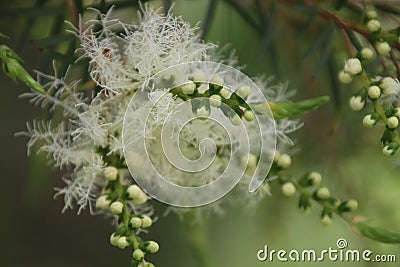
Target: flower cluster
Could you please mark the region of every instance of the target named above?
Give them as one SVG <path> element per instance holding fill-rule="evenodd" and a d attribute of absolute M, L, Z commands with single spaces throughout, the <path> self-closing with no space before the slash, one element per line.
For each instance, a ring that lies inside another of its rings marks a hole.
<path fill-rule="evenodd" d="M 159 247 L 155 241 L 143 241 L 138 235 L 151 226 L 154 218 L 152 206 L 148 202 L 149 197 L 133 181 L 124 158 L 122 136 L 123 118 L 132 97 L 138 90 L 144 90 L 149 77 L 166 68 L 181 63 L 211 59 L 215 45 L 203 43 L 196 34 L 196 30 L 179 17 L 175 17 L 170 14 L 162 15 L 150 8 L 145 8 L 139 24 L 135 25 L 126 24 L 116 19 L 109 19 L 110 13 L 104 14 L 96 13 L 98 19 L 90 20 L 71 31 L 81 40 L 81 47 L 76 51 L 80 58 L 88 58 L 90 63 L 89 75 L 94 83 L 84 83 L 79 80 L 69 82 L 69 72 L 60 77 L 38 73 L 38 79 L 47 94 L 34 91 L 23 95 L 32 103 L 49 110 L 61 118 L 47 121 L 35 121 L 31 124 L 27 124 L 28 130 L 22 134 L 29 137 L 28 152 L 38 144 L 38 150 L 48 153 L 50 160 L 55 167 L 66 170 L 67 175 L 63 179 L 67 185 L 63 188 L 57 188 L 56 196 L 64 196 L 65 206 L 64 210 L 79 205 L 78 213 L 88 207 L 92 213 L 101 213 L 115 218 L 116 231 L 110 236 L 110 243 L 122 249 L 128 248 L 132 249 L 132 266 L 153 266 L 145 260 L 145 255 L 157 252 Z M 155 104 L 146 124 L 152 129 L 146 140 L 153 144 L 148 154 L 159 156 L 159 140 L 150 134 L 159 131 L 162 123 L 171 107 L 198 94 L 210 100 L 192 107 L 193 113 L 205 118 L 209 115 L 210 107 L 220 107 L 222 102 L 229 106 L 230 110 L 221 109 L 233 125 L 254 121 L 255 116 L 253 108 L 261 112 L 267 107 L 268 103 L 257 103 L 252 107 L 246 102 L 251 90 L 244 82 L 239 81 L 236 91 L 231 93 L 224 86 L 224 81 L 218 74 L 218 70 L 211 70 L 214 74 L 207 89 L 204 84 L 193 82 L 202 79 L 203 72 L 191 73 L 192 80 L 188 80 L 183 86 L 172 88 L 164 100 Z M 196 158 L 199 152 L 199 141 L 205 138 L 204 134 L 214 134 L 219 143 L 217 157 L 222 169 L 229 159 L 224 138 L 212 123 L 201 123 L 193 121 L 180 136 L 187 145 L 183 148 L 185 156 Z M 285 101 L 288 96 L 292 95 L 285 84 L 270 86 L 269 81 L 261 80 L 258 85 L 270 101 Z M 290 145 L 294 144 L 287 135 L 302 126 L 297 120 L 284 118 L 276 122 L 278 141 Z M 257 192 L 257 197 L 252 197 L 248 192 L 249 179 L 244 179 L 237 188 L 250 200 L 258 201 L 269 192 L 268 183 Z M 259 160 L 254 154 L 246 155 L 248 178 Z M 290 157 L 282 155 L 278 165 L 284 168 L 290 164 Z M 155 99 L 155 92 L 147 91 L 148 99 Z M 215 173 L 210 173 L 206 178 L 208 182 L 215 178 Z M 171 168 L 162 170 L 175 177 Z M 219 203 L 209 206 L 218 210 Z M 122 29 L 122 34 L 117 33 L 116 28 Z M 275 134 L 275 129 L 270 129 L 271 133 Z M 242 204 L 242 198 L 238 198 Z"/>
<path fill-rule="evenodd" d="M 343 70 L 339 72 L 339 80 L 346 85 L 356 79 L 362 84 L 361 88 L 352 96 L 349 103 L 351 108 L 356 111 L 361 111 L 368 107 L 368 113 L 364 115 L 362 122 L 367 127 L 372 127 L 378 124 L 385 126 L 385 129 L 381 139 L 382 149 L 383 155 L 388 156 L 394 155 L 399 147 L 400 141 L 398 129 L 399 125 L 400 113 L 399 99 L 400 95 L 400 83 L 397 78 L 390 75 L 383 75 L 372 72 L 367 69 L 368 65 L 374 57 L 378 57 L 383 66 L 382 72 L 388 72 L 387 63 L 393 63 L 393 70 L 398 69 L 398 65 L 392 53 L 392 47 L 397 46 L 399 42 L 397 30 L 383 31 L 377 13 L 373 10 L 366 12 L 365 25 L 369 32 L 369 39 L 372 45 L 373 49 L 366 47 L 362 48 L 355 56 L 346 60 Z"/>
<path fill-rule="evenodd" d="M 278 152 L 275 157 L 273 166 L 271 171 L 270 176 L 277 176 L 277 180 L 281 187 L 282 194 L 287 197 L 291 197 L 298 193 L 299 195 L 298 207 L 300 211 L 308 213 L 311 207 L 311 200 L 316 202 L 322 207 L 321 218 L 321 222 L 325 225 L 330 225 L 333 221 L 333 215 L 336 214 L 343 218 L 343 214 L 349 212 L 354 212 L 358 207 L 358 202 L 353 199 L 342 201 L 335 197 L 331 196 L 330 190 L 326 187 L 316 187 L 321 183 L 322 177 L 320 173 L 313 171 L 303 175 L 299 180 L 292 179 L 285 175 L 285 170 L 289 168 L 291 164 L 291 157 L 286 154 L 282 154 Z"/>

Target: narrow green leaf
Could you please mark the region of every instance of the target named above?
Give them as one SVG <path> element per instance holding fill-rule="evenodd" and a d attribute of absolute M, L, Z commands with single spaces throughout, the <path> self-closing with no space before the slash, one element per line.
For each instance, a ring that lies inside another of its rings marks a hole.
<path fill-rule="evenodd" d="M 373 226 L 369 224 L 366 222 L 360 222 L 353 225 L 359 232 L 362 236 L 381 242 L 386 243 L 399 244 L 400 242 L 400 234 L 395 232 L 391 231 L 378 227 Z"/>
<path fill-rule="evenodd" d="M 337 73 L 339 71 L 334 57 L 331 53 L 328 59 L 328 67 L 330 82 L 330 87 L 332 92 L 333 98 L 334 103 L 337 110 L 341 110 L 340 109 L 342 105 L 341 100 L 342 102 L 341 95 L 341 90 L 340 84 L 338 80 L 338 76 Z"/>
<path fill-rule="evenodd" d="M 363 48 L 363 47 L 357 37 L 354 33 L 353 31 L 345 29 L 346 32 L 351 42 L 355 48 L 359 51 Z"/>
<path fill-rule="evenodd" d="M 200 38 L 203 40 L 205 39 L 208 33 L 211 26 L 212 22 L 214 18 L 214 13 L 215 15 L 217 1 L 215 0 L 210 0 L 208 4 L 207 11 L 205 17 L 204 22 L 202 26 L 202 30 Z"/>
<path fill-rule="evenodd" d="M 328 63 L 328 59 L 331 53 L 331 42 L 333 35 L 333 31 L 331 28 L 330 33 L 322 47 L 322 55 L 317 65 L 314 75 L 317 76 L 327 64 Z"/>
<path fill-rule="evenodd" d="M 305 59 L 312 55 L 315 52 L 322 47 L 325 43 L 329 42 L 330 38 L 332 34 L 332 27 L 323 30 L 323 31 L 318 37 L 312 45 L 307 51 L 303 57 Z"/>
<path fill-rule="evenodd" d="M 270 102 L 268 103 L 273 115 L 273 119 L 279 119 L 297 117 L 312 111 L 316 109 L 320 106 L 329 101 L 329 96 L 322 96 L 320 97 L 314 98 L 295 103 L 277 102 Z"/>

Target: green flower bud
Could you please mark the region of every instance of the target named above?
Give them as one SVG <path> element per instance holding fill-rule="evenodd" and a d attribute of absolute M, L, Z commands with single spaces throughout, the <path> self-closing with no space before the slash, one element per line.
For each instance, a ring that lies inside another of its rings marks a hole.
<path fill-rule="evenodd" d="M 139 197 L 143 192 L 139 187 L 139 186 L 135 184 L 130 186 L 129 186 L 126 191 L 130 199 L 134 199 Z"/>
<path fill-rule="evenodd" d="M 391 131 L 388 129 L 386 129 L 383 134 L 380 141 L 381 141 L 382 145 L 386 146 L 387 145 L 392 142 L 392 140 Z"/>
<path fill-rule="evenodd" d="M 362 110 L 365 106 L 365 102 L 362 98 L 361 96 L 352 96 L 350 100 L 350 106 L 354 111 L 358 111 Z"/>
<path fill-rule="evenodd" d="M 340 204 L 337 209 L 340 212 L 351 212 L 355 211 L 358 207 L 358 202 L 355 200 L 347 200 L 349 201 L 345 201 Z"/>
<path fill-rule="evenodd" d="M 374 85 L 368 88 L 368 96 L 373 100 L 378 99 L 381 95 L 381 90 L 378 86 Z"/>
<path fill-rule="evenodd" d="M 109 240 L 111 245 L 116 246 L 117 246 L 117 242 L 120 237 L 121 236 L 119 236 L 114 233 L 112 234 L 111 235 Z"/>
<path fill-rule="evenodd" d="M 148 198 L 146 194 L 142 191 L 142 192 L 137 198 L 133 199 L 133 203 L 139 205 L 141 205 L 147 202 Z"/>
<path fill-rule="evenodd" d="M 377 12 L 374 10 L 370 10 L 366 12 L 367 18 L 370 19 L 376 19 L 377 17 Z"/>
<path fill-rule="evenodd" d="M 390 156 L 394 154 L 398 149 L 399 148 L 399 144 L 396 142 L 391 142 L 382 149 L 382 152 L 384 156 Z"/>
<path fill-rule="evenodd" d="M 379 42 L 375 44 L 375 46 L 379 54 L 384 55 L 388 55 L 390 53 L 391 49 L 391 48 L 388 42 Z"/>
<path fill-rule="evenodd" d="M 102 210 L 104 210 L 108 208 L 111 202 L 111 201 L 107 199 L 107 195 L 103 195 L 99 197 L 98 197 L 96 201 L 96 207 Z"/>
<path fill-rule="evenodd" d="M 211 95 L 209 101 L 211 106 L 216 107 L 220 107 L 221 105 L 221 97 L 222 96 L 218 95 L 214 94 L 216 95 Z"/>
<path fill-rule="evenodd" d="M 181 85 L 181 89 L 183 93 L 187 95 L 192 94 L 193 94 L 196 88 L 196 86 L 194 82 L 193 81 L 189 81 L 185 83 L 186 84 Z"/>
<path fill-rule="evenodd" d="M 283 154 L 279 155 L 276 161 L 276 165 L 281 168 L 284 169 L 288 169 L 286 168 L 290 167 L 292 161 L 290 156 L 286 154 Z"/>
<path fill-rule="evenodd" d="M 333 221 L 333 213 L 325 209 L 322 211 L 321 218 L 321 222 L 325 225 L 330 225 Z"/>
<path fill-rule="evenodd" d="M 145 251 L 153 254 L 157 252 L 159 250 L 159 246 L 157 242 L 153 241 L 146 241 L 148 242 L 144 242 L 144 249 Z"/>
<path fill-rule="evenodd" d="M 141 219 L 141 227 L 144 228 L 149 228 L 152 224 L 152 220 L 149 216 L 145 215 L 143 215 L 143 217 Z"/>
<path fill-rule="evenodd" d="M 127 237 L 123 236 L 121 238 L 120 236 L 118 240 L 117 241 L 117 245 L 120 249 L 124 249 L 128 247 L 129 245 L 129 241 L 128 243 Z"/>
<path fill-rule="evenodd" d="M 351 75 L 348 73 L 344 71 L 340 71 L 338 75 L 338 78 L 341 83 L 346 84 L 350 83 L 352 80 L 353 79 Z"/>
<path fill-rule="evenodd" d="M 373 58 L 374 57 L 374 53 L 373 53 L 372 49 L 368 48 L 363 48 L 360 52 L 360 54 L 362 58 L 363 59 L 368 60 Z"/>
<path fill-rule="evenodd" d="M 330 197 L 330 193 L 329 189 L 325 187 L 322 187 L 318 189 L 315 194 L 316 198 L 323 200 L 325 200 L 329 198 Z"/>
<path fill-rule="evenodd" d="M 246 110 L 244 113 L 244 116 L 247 121 L 253 121 L 255 117 L 254 113 L 252 113 L 254 112 L 250 110 Z"/>
<path fill-rule="evenodd" d="M 296 193 L 296 189 L 295 185 L 291 182 L 285 182 L 282 186 L 282 191 L 283 195 L 288 196 L 286 197 L 290 197 L 292 196 Z"/>
<path fill-rule="evenodd" d="M 118 215 L 122 213 L 123 209 L 123 203 L 119 202 L 120 201 L 116 201 L 114 202 L 110 205 L 110 209 L 111 211 L 114 215 Z"/>
<path fill-rule="evenodd" d="M 140 228 L 142 225 L 142 219 L 141 219 L 138 217 L 132 217 L 130 220 L 130 224 L 132 228 Z"/>
<path fill-rule="evenodd" d="M 142 250 L 140 249 L 136 249 L 132 254 L 133 259 L 137 260 L 135 261 L 139 261 L 143 260 L 144 256 L 144 254 Z"/>
<path fill-rule="evenodd" d="M 344 71 L 348 73 L 353 76 L 358 74 L 362 72 L 362 66 L 360 60 L 357 58 L 349 58 L 346 62 L 344 67 Z"/>
<path fill-rule="evenodd" d="M 381 30 L 381 24 L 379 20 L 375 19 L 372 19 L 367 22 L 367 27 L 370 32 L 377 32 Z"/>
<path fill-rule="evenodd" d="M 334 207 L 337 208 L 341 203 L 341 202 L 338 198 L 330 197 L 326 200 Z"/>
<path fill-rule="evenodd" d="M 117 179 L 118 175 L 118 169 L 116 169 L 116 168 L 112 166 L 109 166 L 105 168 L 103 172 L 106 179 L 110 181 L 115 181 Z"/>
<path fill-rule="evenodd" d="M 309 213 L 311 207 L 311 203 L 308 196 L 304 194 L 301 194 L 299 201 L 298 208 L 299 206 L 300 211 L 301 211 L 305 213 Z"/>
<path fill-rule="evenodd" d="M 395 116 L 392 116 L 387 119 L 387 123 L 386 124 L 389 129 L 394 129 L 398 128 L 399 124 L 399 118 Z"/>
<path fill-rule="evenodd" d="M 221 96 L 225 98 L 228 98 L 230 94 L 229 90 L 225 88 L 222 88 L 219 93 L 220 93 Z"/>
<path fill-rule="evenodd" d="M 381 79 L 379 85 L 384 95 L 390 95 L 398 92 L 399 90 L 399 82 L 394 79 L 390 77 L 385 77 Z"/>
<path fill-rule="evenodd" d="M 307 177 L 307 181 L 308 180 L 310 185 L 315 186 L 313 185 L 317 185 L 321 182 L 322 178 L 321 174 L 317 172 L 310 172 Z"/>
<path fill-rule="evenodd" d="M 148 198 L 146 194 L 136 185 L 132 185 L 128 187 L 126 191 L 129 197 L 129 198 L 133 200 L 134 204 L 139 204 L 137 205 L 144 204 L 147 200 Z"/>
<path fill-rule="evenodd" d="M 363 121 L 363 125 L 367 127 L 373 127 L 375 124 L 376 126 L 377 120 L 373 118 L 373 114 L 366 114 L 368 115 L 364 116 Z"/>

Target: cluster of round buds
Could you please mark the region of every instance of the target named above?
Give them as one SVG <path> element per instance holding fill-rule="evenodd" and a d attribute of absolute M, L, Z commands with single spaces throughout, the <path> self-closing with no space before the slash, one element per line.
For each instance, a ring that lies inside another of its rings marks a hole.
<path fill-rule="evenodd" d="M 126 189 L 126 193 L 129 199 L 133 201 L 134 204 L 140 205 L 146 203 L 148 198 L 146 194 L 136 185 L 131 185 Z"/>
<path fill-rule="evenodd" d="M 375 40 L 375 48 L 377 52 L 381 55 L 385 56 L 389 54 L 391 50 L 391 46 L 390 45 L 381 35 L 381 23 L 378 18 L 376 11 L 372 10 L 367 12 L 364 22 L 368 30 L 371 34 L 372 39 Z"/>
<path fill-rule="evenodd" d="M 130 227 L 134 228 L 132 229 L 145 228 L 149 228 L 152 224 L 152 220 L 149 216 L 145 215 L 136 215 L 132 216 L 129 222 Z"/>
<path fill-rule="evenodd" d="M 110 244 L 117 247 L 121 249 L 125 249 L 129 247 L 136 247 L 132 253 L 133 262 L 131 266 L 155 266 L 150 263 L 145 263 L 144 260 L 146 253 L 154 254 L 159 250 L 159 246 L 157 242 L 153 241 L 143 241 L 139 240 L 139 244 L 135 246 L 135 243 L 132 238 L 123 234 L 119 234 L 116 232 L 110 235 Z"/>
<path fill-rule="evenodd" d="M 322 175 L 318 172 L 313 171 L 313 172 L 308 173 L 301 178 L 298 182 L 299 185 L 303 187 L 311 187 L 316 186 L 320 183 L 322 179 Z M 300 210 L 304 212 L 308 212 L 310 210 L 311 206 L 310 195 L 302 193 L 300 196 L 298 206 Z M 322 193 L 319 194 L 322 195 Z"/>
<path fill-rule="evenodd" d="M 287 154 L 276 151 L 274 156 L 272 168 L 278 171 L 284 170 L 289 168 L 292 162 L 291 156 Z M 282 180 L 281 181 L 281 190 L 283 195 L 289 197 L 295 195 L 296 191 L 296 187 L 294 183 L 290 181 Z"/>
<path fill-rule="evenodd" d="M 136 215 L 131 217 L 128 229 L 124 226 L 120 226 L 115 233 L 111 234 L 110 239 L 110 244 L 117 247 L 121 249 L 125 249 L 130 247 L 134 249 L 132 255 L 132 266 L 154 266 L 145 264 L 144 260 L 146 253 L 156 253 L 159 249 L 159 245 L 154 241 L 144 241 L 131 235 L 129 229 L 135 231 L 139 228 L 147 228 L 151 226 L 152 222 L 151 218 L 145 215 Z"/>
<path fill-rule="evenodd" d="M 144 262 L 144 258 L 147 252 L 152 254 L 156 253 L 159 249 L 159 244 L 154 241 L 147 241 L 145 242 L 141 242 L 138 247 L 133 251 L 132 256 L 133 259 L 132 266 L 138 266 L 136 267 L 143 266 L 149 267 L 151 266 L 155 267 L 154 266 L 153 264 L 146 262 Z"/>
<path fill-rule="evenodd" d="M 228 105 L 230 109 L 221 109 L 230 120 L 233 125 L 241 125 L 243 117 L 247 121 L 252 121 L 255 119 L 255 115 L 253 111 L 245 101 L 251 92 L 251 87 L 246 85 L 239 86 L 233 93 L 227 87 L 226 89 L 224 79 L 220 76 L 213 76 L 207 85 L 205 73 L 199 70 L 194 72 L 190 75 L 189 80 L 177 88 L 173 88 L 170 92 L 173 96 L 180 98 L 185 101 L 198 98 L 208 98 L 208 100 L 202 100 L 195 102 L 197 103 L 194 111 L 200 118 L 207 118 L 210 114 L 210 106 L 218 108 L 223 104 Z"/>
<path fill-rule="evenodd" d="M 341 201 L 336 198 L 329 197 L 327 198 L 322 200 L 322 201 L 326 201 L 329 205 L 329 207 L 325 207 L 322 211 L 321 216 L 321 221 L 324 225 L 328 225 L 332 223 L 333 221 L 333 215 L 334 211 L 338 212 L 339 213 L 350 212 L 354 212 L 358 207 L 358 202 L 355 200 L 349 200 L 341 202 Z"/>
<path fill-rule="evenodd" d="M 339 73 L 338 77 L 341 82 L 346 84 L 351 82 L 353 79 L 353 77 L 361 73 L 363 69 L 362 66 L 360 59 L 356 58 L 350 58 L 345 61 L 344 69 L 341 71 Z"/>

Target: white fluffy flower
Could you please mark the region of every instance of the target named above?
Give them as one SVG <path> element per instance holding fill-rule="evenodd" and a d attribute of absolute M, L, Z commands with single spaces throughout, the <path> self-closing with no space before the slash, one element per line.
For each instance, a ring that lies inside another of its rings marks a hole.
<path fill-rule="evenodd" d="M 147 195 L 135 187 L 127 187 L 133 201 L 122 208 L 120 202 L 109 203 L 108 199 L 99 196 L 105 191 L 106 183 L 117 178 L 116 170 L 104 167 L 110 166 L 109 158 L 124 163 L 123 144 L 121 138 L 124 115 L 132 95 L 145 88 L 144 84 L 148 78 L 158 72 L 176 64 L 210 59 L 210 49 L 216 45 L 200 42 L 196 27 L 192 27 L 180 17 L 175 17 L 170 14 L 162 15 L 151 9 L 145 8 L 138 24 L 130 25 L 115 19 L 110 19 L 110 12 L 106 14 L 96 14 L 98 19 L 91 20 L 74 30 L 81 42 L 80 54 L 82 58 L 89 58 L 89 74 L 95 84 L 92 96 L 76 89 L 80 82 L 76 81 L 67 84 L 68 71 L 61 79 L 56 72 L 55 77 L 39 73 L 37 78 L 49 94 L 41 95 L 35 92 L 24 95 L 34 104 L 54 110 L 60 110 L 66 119 L 61 122 L 32 122 L 24 135 L 29 136 L 28 151 L 40 141 L 42 145 L 39 150 L 48 153 L 55 166 L 62 168 L 68 167 L 71 172 L 64 179 L 66 187 L 57 189 L 57 196 L 64 195 L 65 209 L 79 206 L 79 212 L 86 208 L 92 208 L 97 201 L 97 206 L 118 215 L 124 207 L 147 215 L 151 214 L 147 201 Z M 140 138 L 142 125 L 146 130 L 144 138 L 150 148 L 148 152 L 150 157 L 158 163 L 158 171 L 177 184 L 189 186 L 196 186 L 212 182 L 228 166 L 231 153 L 237 152 L 240 158 L 240 138 L 230 140 L 224 129 L 211 120 L 196 119 L 186 124 L 177 119 L 171 121 L 172 129 L 181 130 L 179 143 L 175 144 L 187 159 L 194 160 L 205 154 L 218 151 L 212 165 L 204 173 L 183 175 L 169 164 L 159 138 L 162 127 L 183 101 L 169 93 L 160 98 L 160 91 L 144 91 L 150 101 L 145 105 L 137 104 L 135 112 L 136 118 L 128 126 L 133 130 L 128 142 L 136 143 Z M 206 81 L 205 77 L 211 77 L 210 82 L 220 87 L 227 86 L 211 96 L 209 104 L 217 110 L 231 94 L 228 88 L 228 83 L 216 69 L 209 73 L 193 72 L 191 77 L 185 77 L 187 84 L 181 88 L 186 95 L 194 92 L 198 81 Z M 287 101 L 293 94 L 286 84 L 270 85 L 270 80 L 257 79 L 257 83 L 270 101 Z M 267 137 L 277 134 L 280 143 L 294 145 L 288 135 L 303 125 L 296 120 L 284 119 L 276 122 L 276 129 L 265 129 Z M 236 113 L 225 119 L 232 122 L 229 130 L 233 132 L 242 126 L 253 127 L 255 116 L 252 110 L 247 110 L 242 114 L 246 120 L 242 120 Z M 243 85 L 236 90 L 238 95 L 253 102 L 250 88 L 245 81 L 237 80 L 232 76 L 235 85 Z M 118 180 L 127 185 L 131 184 L 129 172 L 118 166 Z M 360 66 L 352 58 L 347 63 L 349 73 L 355 74 L 361 71 Z M 249 177 L 247 175 L 238 189 L 250 200 L 248 192 Z M 210 106 L 198 106 L 195 112 L 204 117 L 210 114 Z M 216 147 L 207 147 L 202 151 L 201 140 L 212 139 Z M 256 202 L 268 192 L 268 183 L 257 193 Z M 152 225 L 147 216 L 142 221 L 142 228 Z M 249 163 L 250 168 L 255 166 L 256 160 L 251 156 Z M 253 132 L 249 140 L 257 140 L 258 132 Z M 151 111 L 147 118 L 143 115 L 149 107 Z M 258 143 L 251 141 L 250 147 L 258 147 Z M 122 236 L 118 244 L 125 248 Z M 116 33 L 115 28 L 122 30 L 123 35 Z M 219 204 L 214 204 L 214 210 L 219 210 Z M 290 165 L 286 158 L 284 165 Z M 146 174 L 147 169 L 143 168 L 142 172 Z M 273 155 L 272 147 L 268 153 Z M 194 112 L 188 109 L 186 113 Z"/>

